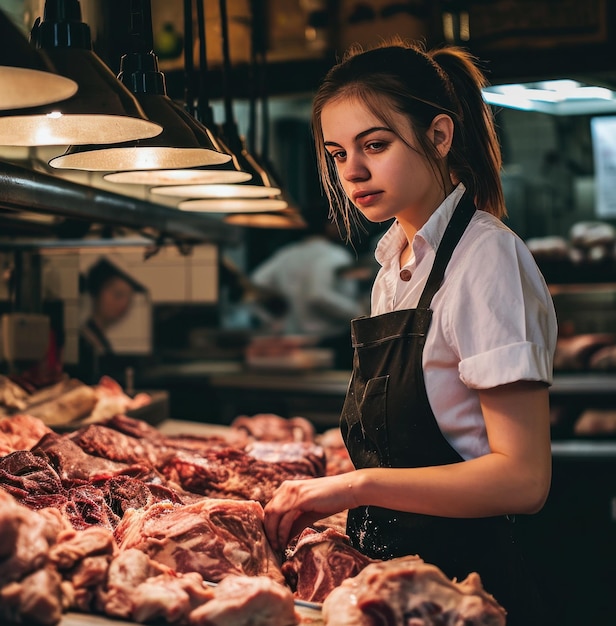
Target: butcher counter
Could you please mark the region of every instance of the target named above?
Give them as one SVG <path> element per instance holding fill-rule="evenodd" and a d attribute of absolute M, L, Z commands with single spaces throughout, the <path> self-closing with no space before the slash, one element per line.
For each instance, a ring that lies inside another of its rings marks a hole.
<path fill-rule="evenodd" d="M 554 471 L 552 490 L 547 504 L 539 514 L 531 517 L 522 516 L 516 520 L 519 530 L 518 535 L 523 543 L 534 570 L 542 584 L 548 605 L 553 607 L 557 618 L 554 623 L 563 626 L 606 623 L 604 617 L 611 614 L 613 583 L 616 578 L 616 543 L 614 539 L 616 527 L 616 442 L 564 441 L 553 443 Z M 158 424 L 158 430 L 169 435 L 190 434 L 210 436 L 227 432 L 229 426 L 170 419 Z M 126 623 L 95 616 L 67 614 L 60 626 L 121 626 Z M 317 626 L 321 623 L 320 611 L 298 605 L 301 623 Z M 333 387 L 336 376 L 315 375 L 308 378 L 324 382 L 323 390 L 327 390 L 327 380 Z"/>
<path fill-rule="evenodd" d="M 553 439 L 553 480 L 548 502 L 540 513 L 530 518 L 523 516 L 518 520 L 519 532 L 527 546 L 534 567 L 559 615 L 559 626 L 596 623 L 589 619 L 589 605 L 594 616 L 613 615 L 611 600 L 616 572 L 616 440 L 605 438 L 569 438 Z M 344 371 L 265 372 L 248 370 L 240 363 L 196 363 L 162 366 L 152 370 L 146 384 L 151 388 L 156 381 L 167 384 L 172 396 L 176 384 L 184 394 L 188 389 L 198 400 L 197 411 L 190 418 L 227 425 L 236 415 L 270 412 L 285 416 L 302 415 L 311 419 L 320 430 L 336 426 L 350 375 Z M 590 405 L 616 407 L 616 374 L 597 375 L 557 375 L 551 391 L 551 402 L 570 407 Z M 162 429 L 183 427 L 176 422 L 163 424 Z M 172 407 L 172 416 L 183 416 Z M 209 410 L 212 419 L 203 419 Z"/>

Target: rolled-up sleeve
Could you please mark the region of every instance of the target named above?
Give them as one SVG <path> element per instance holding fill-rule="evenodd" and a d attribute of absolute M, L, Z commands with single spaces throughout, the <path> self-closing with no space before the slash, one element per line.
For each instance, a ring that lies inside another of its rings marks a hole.
<path fill-rule="evenodd" d="M 530 342 L 521 342 L 497 348 L 493 350 L 470 357 L 460 362 L 459 367 L 460 378 L 468 388 L 487 389 L 521 380 L 540 381 L 551 384 L 552 380 L 552 359 L 547 348 Z"/>
<path fill-rule="evenodd" d="M 488 247 L 482 250 L 483 263 L 478 263 L 470 258 L 465 259 L 464 267 L 457 274 L 456 302 L 448 302 L 457 313 L 448 317 L 451 340 L 458 354 L 460 379 L 468 388 L 487 389 L 521 380 L 541 381 L 551 385 L 553 378 L 553 357 L 556 343 L 557 323 L 551 296 L 531 254 L 521 240 L 508 231 L 503 231 L 500 236 L 487 238 L 481 244 Z"/>

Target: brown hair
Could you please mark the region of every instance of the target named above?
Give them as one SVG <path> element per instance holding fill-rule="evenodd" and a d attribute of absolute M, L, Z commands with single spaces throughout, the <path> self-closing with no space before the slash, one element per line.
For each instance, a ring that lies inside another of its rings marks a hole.
<path fill-rule="evenodd" d="M 414 130 L 417 141 L 436 174 L 438 170 L 438 153 L 426 136 L 426 132 L 435 116 L 445 113 L 454 121 L 454 133 L 447 164 L 452 175 L 462 182 L 475 199 L 478 208 L 502 218 L 506 213 L 500 177 L 501 155 L 491 110 L 482 97 L 481 90 L 487 83 L 473 56 L 461 47 L 447 46 L 428 52 L 419 44 L 395 40 L 366 51 L 354 47 L 328 73 L 313 99 L 312 130 L 316 147 L 318 166 L 323 187 L 335 219 L 339 210 L 348 233 L 352 217 L 357 211 L 346 196 L 339 182 L 335 165 L 325 149 L 321 123 L 321 114 L 325 105 L 333 100 L 346 97 L 357 98 L 404 140 L 402 134 L 396 130 L 391 113 L 396 112 L 406 116 Z"/>

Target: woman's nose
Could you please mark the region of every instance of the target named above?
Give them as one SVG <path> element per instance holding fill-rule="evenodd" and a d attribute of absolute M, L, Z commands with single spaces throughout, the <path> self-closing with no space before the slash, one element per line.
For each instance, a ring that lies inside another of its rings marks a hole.
<path fill-rule="evenodd" d="M 352 155 L 347 153 L 347 157 L 344 169 L 343 175 L 346 180 L 352 182 L 358 180 L 366 180 L 370 175 L 369 171 L 360 155 Z"/>

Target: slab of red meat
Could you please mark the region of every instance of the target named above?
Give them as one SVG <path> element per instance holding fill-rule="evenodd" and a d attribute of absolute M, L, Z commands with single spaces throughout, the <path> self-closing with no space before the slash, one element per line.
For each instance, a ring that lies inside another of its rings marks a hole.
<path fill-rule="evenodd" d="M 274 414 L 258 414 L 251 416 L 242 415 L 235 418 L 230 425 L 232 429 L 244 431 L 249 438 L 257 441 L 278 442 L 313 442 L 316 432 L 312 423 L 303 417 L 284 418 Z"/>
<path fill-rule="evenodd" d="M 214 598 L 192 611 L 189 617 L 190 626 L 255 626 L 293 626 L 299 622 L 295 610 L 293 597 L 289 589 L 267 577 L 229 576 L 222 581 L 215 590 Z"/>
<path fill-rule="evenodd" d="M 158 503 L 145 510 L 128 510 L 116 530 L 115 537 L 121 549 L 138 548 L 155 560 L 179 572 L 199 572 L 205 580 L 216 582 L 230 574 L 266 575 L 280 582 L 284 581 L 279 565 L 266 538 L 263 527 L 263 509 L 257 502 L 209 499 L 204 499 L 199 502 L 186 505 L 175 505 L 168 503 Z"/>
<path fill-rule="evenodd" d="M 179 493 L 164 485 L 154 482 L 148 482 L 131 476 L 121 475 L 89 481 L 77 478 L 62 480 L 43 451 L 37 448 L 36 453 L 25 451 L 18 451 L 0 459 L 0 487 L 12 495 L 22 504 L 36 510 L 48 507 L 55 507 L 69 521 L 75 529 L 83 529 L 93 525 L 103 526 L 111 530 L 115 527 L 127 509 L 136 507 L 145 508 L 156 502 L 169 501 L 179 503 L 183 501 Z M 74 452 L 73 443 L 69 442 L 69 452 Z M 83 464 L 85 455 L 79 455 L 79 462 Z"/>
<path fill-rule="evenodd" d="M 369 564 L 357 576 L 348 579 L 330 593 L 323 603 L 323 615 L 325 626 L 380 626 L 384 624 L 404 624 L 408 626 L 441 626 L 445 624 L 472 626 L 505 626 L 505 611 L 492 596 L 484 591 L 478 574 L 472 573 L 460 583 L 448 579 L 440 569 L 415 556 L 410 556 Z"/>
<path fill-rule="evenodd" d="M 35 452 L 42 451 L 47 455 L 62 480 L 77 479 L 87 480 L 94 476 L 109 476 L 116 475 L 128 468 L 127 464 L 112 462 L 87 454 L 76 444 L 66 437 L 52 432 L 43 437 L 34 450 Z"/>
<path fill-rule="evenodd" d="M 295 547 L 289 553 L 287 559 L 282 566 L 282 571 L 290 587 L 299 599 L 320 603 L 324 601 L 331 591 L 346 579 L 355 576 L 365 567 L 373 561 L 352 547 L 349 540 L 348 536 L 330 528 L 322 532 L 306 529 L 300 536 Z"/>
<path fill-rule="evenodd" d="M 53 495 L 63 492 L 62 484 L 59 476 L 52 466 L 44 453 L 36 454 L 22 449 L 0 458 L 0 486 L 20 501 L 33 499 L 42 495 Z"/>
<path fill-rule="evenodd" d="M 81 449 L 77 444 L 66 437 L 53 433 L 46 434 L 32 451 L 36 453 L 41 450 L 47 455 L 62 480 L 79 479 L 84 480 L 105 478 L 122 474 L 145 475 L 150 474 L 152 469 L 141 465 L 131 466 L 126 463 L 116 462 L 88 454 Z"/>
<path fill-rule="evenodd" d="M 161 432 L 143 420 L 133 418 L 124 414 L 117 414 L 102 421 L 100 424 L 135 438 L 146 438 L 154 440 L 164 438 Z"/>
<path fill-rule="evenodd" d="M 300 468 L 293 464 L 288 465 L 257 460 L 243 450 L 223 445 L 214 445 L 199 453 L 180 450 L 161 467 L 163 475 L 188 491 L 217 498 L 225 498 L 245 500 L 255 500 L 264 505 L 270 500 L 276 488 L 285 480 L 314 477 L 314 473 L 307 473 L 307 465 L 303 462 Z"/>
<path fill-rule="evenodd" d="M 315 477 L 324 476 L 326 471 L 326 461 L 323 448 L 313 443 L 307 442 L 271 442 L 255 441 L 245 446 L 245 451 L 252 457 L 258 460 L 274 463 L 292 473 Z"/>
<path fill-rule="evenodd" d="M 72 441 L 88 454 L 105 459 L 130 464 L 144 464 L 148 466 L 154 466 L 157 462 L 157 451 L 147 440 L 134 437 L 105 426 L 95 424 L 83 427 L 67 436 Z"/>
<path fill-rule="evenodd" d="M 166 486 L 152 483 L 147 483 L 139 479 L 122 475 L 100 481 L 93 481 L 94 485 L 100 488 L 108 505 L 118 518 L 122 518 L 127 510 L 131 508 L 147 508 L 156 502 L 167 501 L 174 503 L 181 504 L 183 500 L 179 493 Z"/>
<path fill-rule="evenodd" d="M 18 450 L 30 450 L 43 436 L 52 431 L 40 419 L 27 415 L 20 414 L 0 419 L 0 457 Z"/>

